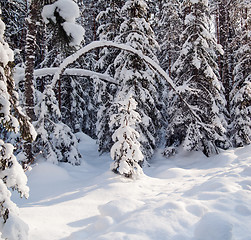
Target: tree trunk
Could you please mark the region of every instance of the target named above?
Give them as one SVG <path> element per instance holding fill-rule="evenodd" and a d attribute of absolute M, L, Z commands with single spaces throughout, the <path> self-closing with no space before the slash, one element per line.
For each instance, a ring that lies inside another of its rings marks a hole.
<path fill-rule="evenodd" d="M 228 41 L 231 41 L 230 36 L 230 26 L 229 5 L 227 0 L 221 0 L 218 6 L 219 10 L 219 14 L 218 21 L 219 25 L 218 29 L 219 33 L 219 42 L 222 46 L 224 51 L 224 55 L 220 57 L 220 62 L 219 69 L 220 77 L 224 87 L 225 91 L 225 96 L 227 104 L 227 111 L 229 112 L 230 108 L 229 101 L 229 97 L 231 89 L 232 82 L 231 61 L 231 57 L 230 42 Z"/>
<path fill-rule="evenodd" d="M 27 20 L 27 25 L 26 44 L 25 53 L 26 51 L 25 72 L 25 108 L 27 116 L 29 117 L 31 121 L 35 121 L 34 102 L 34 86 L 33 82 L 34 78 L 35 54 L 36 46 L 36 39 L 37 25 L 36 25 L 38 13 L 38 7 L 37 9 L 38 2 L 37 0 L 33 0 L 30 5 L 30 9 L 29 14 Z M 30 142 L 26 142 L 24 146 L 24 149 L 27 159 L 26 163 L 30 163 L 34 161 L 33 160 L 32 147 Z"/>

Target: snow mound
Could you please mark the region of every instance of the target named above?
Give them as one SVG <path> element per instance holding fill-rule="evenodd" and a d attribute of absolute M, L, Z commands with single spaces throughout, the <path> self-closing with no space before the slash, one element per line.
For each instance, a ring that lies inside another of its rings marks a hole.
<path fill-rule="evenodd" d="M 42 183 L 45 184 L 58 182 L 67 181 L 71 178 L 70 177 L 67 171 L 63 168 L 57 165 L 47 162 L 43 162 L 34 167 L 31 171 L 30 180 L 30 182 L 39 181 L 41 184 L 41 179 L 43 179 Z"/>
<path fill-rule="evenodd" d="M 24 222 L 18 217 L 11 213 L 10 212 L 8 220 L 3 226 L 2 235 L 0 238 L 0 239 L 4 238 L 12 240 L 27 240 L 28 238 L 28 233 L 29 229 L 28 225 Z"/>
<path fill-rule="evenodd" d="M 245 216 L 250 216 L 251 215 L 251 211 L 247 206 L 243 205 L 238 205 L 235 207 L 235 211 L 239 214 Z"/>
<path fill-rule="evenodd" d="M 194 232 L 194 236 L 196 240 L 232 240 L 232 230 L 233 226 L 232 225 L 224 216 L 220 214 L 215 212 L 211 212 L 204 215 L 201 219 L 197 224 Z"/>
<path fill-rule="evenodd" d="M 208 213 L 208 208 L 205 207 L 205 206 L 197 204 L 190 204 L 192 205 L 188 205 L 186 208 L 187 211 L 194 215 L 198 217 L 202 217 L 207 211 Z"/>
<path fill-rule="evenodd" d="M 251 166 L 246 166 L 248 167 L 245 167 L 243 171 L 242 170 L 241 175 L 246 176 L 251 176 Z"/>
<path fill-rule="evenodd" d="M 120 198 L 122 199 L 110 201 L 106 204 L 99 206 L 98 208 L 100 212 L 101 216 L 109 216 L 113 218 L 114 219 L 118 219 L 122 218 L 127 214 L 136 210 L 140 208 L 144 203 L 140 201 L 130 199 L 126 199 Z"/>
<path fill-rule="evenodd" d="M 98 156 L 96 141 L 79 132 L 76 137 L 80 140 L 80 152 L 85 158 L 82 165 L 77 167 L 67 164 L 54 165 L 50 163 L 39 162 L 28 174 L 28 183 L 31 190 L 29 199 L 20 199 L 17 195 L 12 195 L 19 206 L 22 219 L 29 224 L 30 231 L 28 240 L 85 240 L 168 240 L 250 240 L 251 232 L 251 209 L 250 205 L 251 199 L 251 175 L 249 174 L 251 163 L 250 153 L 251 146 L 239 149 L 230 149 L 210 158 L 205 157 L 199 153 L 179 154 L 169 159 L 164 158 L 160 155 L 156 155 L 151 162 L 151 166 L 144 168 L 145 176 L 135 181 L 126 179 L 109 171 L 109 167 L 111 160 L 109 154 Z"/>
<path fill-rule="evenodd" d="M 108 227 L 112 226 L 112 225 L 114 222 L 113 218 L 112 218 L 108 216 L 104 216 L 106 217 L 101 217 L 94 225 L 96 231 L 101 231 L 107 229 Z"/>

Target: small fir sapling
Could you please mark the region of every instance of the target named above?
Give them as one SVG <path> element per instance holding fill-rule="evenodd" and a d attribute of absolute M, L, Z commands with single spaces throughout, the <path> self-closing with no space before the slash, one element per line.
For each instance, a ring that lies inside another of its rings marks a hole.
<path fill-rule="evenodd" d="M 118 114 L 111 115 L 111 124 L 118 124 L 119 126 L 112 136 L 113 141 L 115 142 L 111 149 L 111 156 L 114 161 L 111 168 L 114 172 L 125 176 L 129 178 L 136 178 L 143 173 L 141 166 L 143 162 L 143 155 L 140 148 L 140 144 L 138 140 L 139 134 L 135 129 L 136 123 L 140 122 L 141 118 L 139 114 L 135 111 L 137 106 L 136 102 L 129 94 L 124 101 L 119 101 L 118 104 L 119 105 Z"/>

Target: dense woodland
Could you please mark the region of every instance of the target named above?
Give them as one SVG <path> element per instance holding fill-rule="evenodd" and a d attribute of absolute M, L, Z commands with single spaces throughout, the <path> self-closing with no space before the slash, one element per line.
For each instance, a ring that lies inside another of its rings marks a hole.
<path fill-rule="evenodd" d="M 110 152 L 114 163 L 110 168 L 116 173 L 133 178 L 142 172 L 142 166 L 147 163 L 158 147 L 165 147 L 163 154 L 169 157 L 177 152 L 182 148 L 188 151 L 202 151 L 207 157 L 229 147 L 240 147 L 251 143 L 251 103 L 250 0 L 162 0 L 156 1 L 148 0 L 97 0 L 76 1 L 70 0 L 1 0 L 0 41 L 0 62 L 1 162 L 0 183 L 3 194 L 0 198 L 1 229 L 9 222 L 14 222 L 14 208 L 10 199 L 8 188 L 16 189 L 23 196 L 28 196 L 24 174 L 19 162 L 25 170 L 38 159 L 42 157 L 53 163 L 66 162 L 79 166 L 81 157 L 77 148 L 78 140 L 74 134 L 81 131 L 97 140 L 100 153 Z M 2 239 L 14 239 L 5 234 Z"/>

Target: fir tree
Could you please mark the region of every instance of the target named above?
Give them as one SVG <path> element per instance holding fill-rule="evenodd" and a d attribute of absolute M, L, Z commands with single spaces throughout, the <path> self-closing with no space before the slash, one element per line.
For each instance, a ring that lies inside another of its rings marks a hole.
<path fill-rule="evenodd" d="M 101 137 L 109 132 L 109 136 L 111 136 L 114 129 L 110 129 L 109 124 L 109 117 L 112 112 L 110 114 L 110 109 L 112 103 L 117 91 L 117 87 L 116 85 L 103 82 L 99 81 L 96 81 L 96 86 L 95 86 L 97 94 L 96 97 L 96 105 L 98 106 L 97 119 L 97 132 L 99 148 L 100 152 L 108 151 L 111 143 L 109 143 L 110 140 Z M 100 41 L 116 41 L 116 37 L 118 36 L 120 26 L 123 21 L 121 14 L 121 9 L 125 1 L 118 1 L 112 0 L 108 1 L 98 0 L 98 5 L 106 8 L 98 14 L 97 19 L 99 24 L 98 31 L 98 37 Z M 113 77 L 115 73 L 114 61 L 120 52 L 120 50 L 112 48 L 103 48 L 99 54 L 99 58 L 97 64 L 96 71 L 100 72 L 100 71 Z M 108 144 L 108 148 L 105 146 Z"/>
<path fill-rule="evenodd" d="M 135 111 L 137 104 L 135 100 L 131 96 L 129 92 L 128 96 L 121 96 L 126 100 L 117 101 L 119 105 L 118 114 L 111 115 L 111 124 L 119 125 L 118 129 L 114 133 L 112 137 L 114 142 L 115 142 L 111 149 L 111 158 L 115 161 L 110 168 L 115 172 L 125 176 L 129 178 L 135 178 L 142 174 L 141 166 L 143 162 L 143 155 L 140 149 L 140 144 L 138 140 L 139 134 L 135 129 L 135 124 L 141 120 L 140 115 Z"/>
<path fill-rule="evenodd" d="M 43 93 L 42 98 L 40 102 L 37 107 L 37 112 L 39 116 L 38 120 L 34 124 L 36 128 L 38 134 L 38 138 L 35 145 L 35 151 L 37 152 L 41 151 L 43 156 L 49 161 L 53 163 L 64 162 L 68 162 L 74 165 L 80 165 L 80 156 L 78 152 L 77 147 L 78 142 L 75 136 L 72 132 L 70 128 L 62 122 L 61 118 L 61 114 L 55 94 L 51 85 L 48 85 Z"/>
<path fill-rule="evenodd" d="M 24 61 L 25 36 L 26 32 L 26 26 L 25 19 L 27 16 L 27 4 L 25 0 L 15 0 L 11 1 L 7 0 L 2 0 L 0 4 L 0 6 L 2 9 L 2 18 L 5 23 L 6 23 L 6 27 L 5 36 L 7 41 L 12 49 L 16 50 L 15 62 L 18 63 L 23 63 Z"/>
<path fill-rule="evenodd" d="M 138 112 L 142 118 L 142 122 L 138 124 L 136 129 L 140 135 L 139 141 L 142 147 L 142 151 L 144 155 L 145 159 L 149 159 L 152 155 L 157 143 L 156 141 L 158 134 L 157 129 L 160 129 L 161 125 L 161 109 L 163 102 L 161 102 L 160 98 L 164 86 L 150 67 L 143 62 L 136 56 L 128 52 L 122 51 L 115 60 L 115 78 L 119 84 L 117 94 L 126 96 L 130 92 L 135 100 L 138 104 Z M 149 23 L 147 21 L 147 4 L 143 1 L 138 1 L 127 1 L 121 10 L 124 17 L 124 21 L 121 25 L 120 30 L 120 34 L 116 39 L 117 42 L 124 43 L 138 50 L 142 51 L 143 54 L 157 61 L 156 57 L 154 53 L 157 47 L 157 43 L 154 38 L 154 35 Z M 99 135 L 99 143 L 107 143 L 101 146 L 103 151 L 109 150 L 112 144 L 111 135 L 107 132 L 105 132 L 101 135 Z M 110 107 L 106 109 L 106 113 L 101 117 L 107 119 L 109 115 L 116 112 L 116 102 L 113 101 Z M 111 130 L 115 129 L 114 125 L 109 127 Z"/>
<path fill-rule="evenodd" d="M 243 146 L 251 143 L 251 76 L 250 72 L 251 60 L 250 28 L 250 19 L 248 16 L 248 11 L 251 11 L 248 8 L 248 4 L 243 2 L 239 2 L 235 5 L 237 9 L 239 6 L 240 16 L 240 22 L 242 27 L 240 30 L 238 41 L 239 45 L 239 48 L 236 52 L 235 57 L 236 61 L 236 65 L 234 69 L 234 84 L 232 90 L 230 94 L 230 109 L 231 123 L 229 127 L 230 129 L 230 136 L 234 146 L 237 147 Z"/>
<path fill-rule="evenodd" d="M 39 138 L 36 143 L 35 150 L 37 152 L 42 151 L 44 157 L 53 162 L 68 162 L 72 164 L 79 164 L 80 162 L 79 158 L 80 156 L 77 149 L 77 140 L 69 126 L 66 125 L 65 122 L 72 127 L 76 126 L 70 117 L 61 117 L 65 115 L 72 116 L 79 106 L 74 105 L 78 101 L 72 95 L 73 82 L 71 76 L 58 79 L 60 80 L 56 83 L 46 82 L 45 89 L 41 94 L 38 93 L 39 104 L 36 108 L 36 115 L 39 117 L 35 124 Z M 58 42 L 50 50 L 48 55 L 43 64 L 52 64 L 49 66 L 57 66 L 67 54 L 75 46 L 80 44 L 83 39 L 84 29 L 75 23 L 75 18 L 79 16 L 79 10 L 77 4 L 70 0 L 59 0 L 51 4 L 45 6 L 42 12 L 42 15 L 45 22 L 51 29 L 55 29 L 48 42 L 52 44 L 52 41 Z M 57 88 L 55 87 L 57 83 Z M 55 93 L 56 91 L 57 99 Z"/>
<path fill-rule="evenodd" d="M 169 75 L 171 75 L 171 69 L 172 65 L 177 59 L 179 55 L 180 47 L 180 36 L 183 30 L 183 21 L 181 13 L 181 4 L 179 0 L 164 0 L 159 3 L 160 4 L 158 13 L 156 17 L 155 31 L 157 36 L 157 40 L 160 46 L 159 56 L 160 64 L 164 70 L 168 71 Z"/>
<path fill-rule="evenodd" d="M 24 240 L 28 238 L 28 226 L 17 216 L 17 207 L 12 201 L 9 189 L 17 190 L 20 194 L 21 197 L 28 197 L 29 191 L 28 187 L 26 186 L 27 178 L 21 166 L 17 161 L 13 153 L 14 148 L 12 144 L 6 143 L 0 138 L 0 190 L 1 194 L 0 199 L 0 225 L 1 239 L 17 239 Z M 17 132 L 20 128 L 22 137 L 28 140 L 35 140 L 36 134 L 27 117 L 23 114 L 19 105 L 18 104 L 18 96 L 14 89 L 14 82 L 11 75 L 10 63 L 14 60 L 13 53 L 3 38 L 5 26 L 0 18 L 0 93 L 0 121 L 2 126 L 8 131 L 13 131 Z"/>
<path fill-rule="evenodd" d="M 225 127 L 226 125 L 223 114 L 225 102 L 221 84 L 218 79 L 219 75 L 217 67 L 215 51 L 220 50 L 215 40 L 209 32 L 208 4 L 206 0 L 191 1 L 186 1 L 184 9 L 186 13 L 185 20 L 185 29 L 182 36 L 183 40 L 183 45 L 179 57 L 172 67 L 172 71 L 174 72 L 175 80 L 179 94 L 190 106 L 193 112 L 189 111 L 183 102 L 172 90 L 169 95 L 169 122 L 166 135 L 167 139 L 167 147 L 165 153 L 167 155 L 173 154 L 178 146 L 183 145 L 184 149 L 189 151 L 194 150 L 201 150 L 207 157 L 214 153 L 218 153 L 218 147 L 226 148 L 228 146 Z"/>
<path fill-rule="evenodd" d="M 97 32 L 99 40 L 111 41 L 115 41 L 115 40 L 119 33 L 119 28 L 121 24 L 123 21 L 123 19 L 121 15 L 121 9 L 124 3 L 124 1 L 114 1 L 116 0 L 105 1 L 99 0 L 99 4 L 103 6 L 103 7 L 106 6 L 106 9 L 98 14 L 97 19 L 99 26 L 97 30 Z M 117 49 L 109 49 L 105 48 L 101 50 L 97 64 L 99 70 L 103 70 L 104 69 L 107 74 L 114 75 L 114 67 L 113 63 L 115 59 L 119 52 Z"/>

